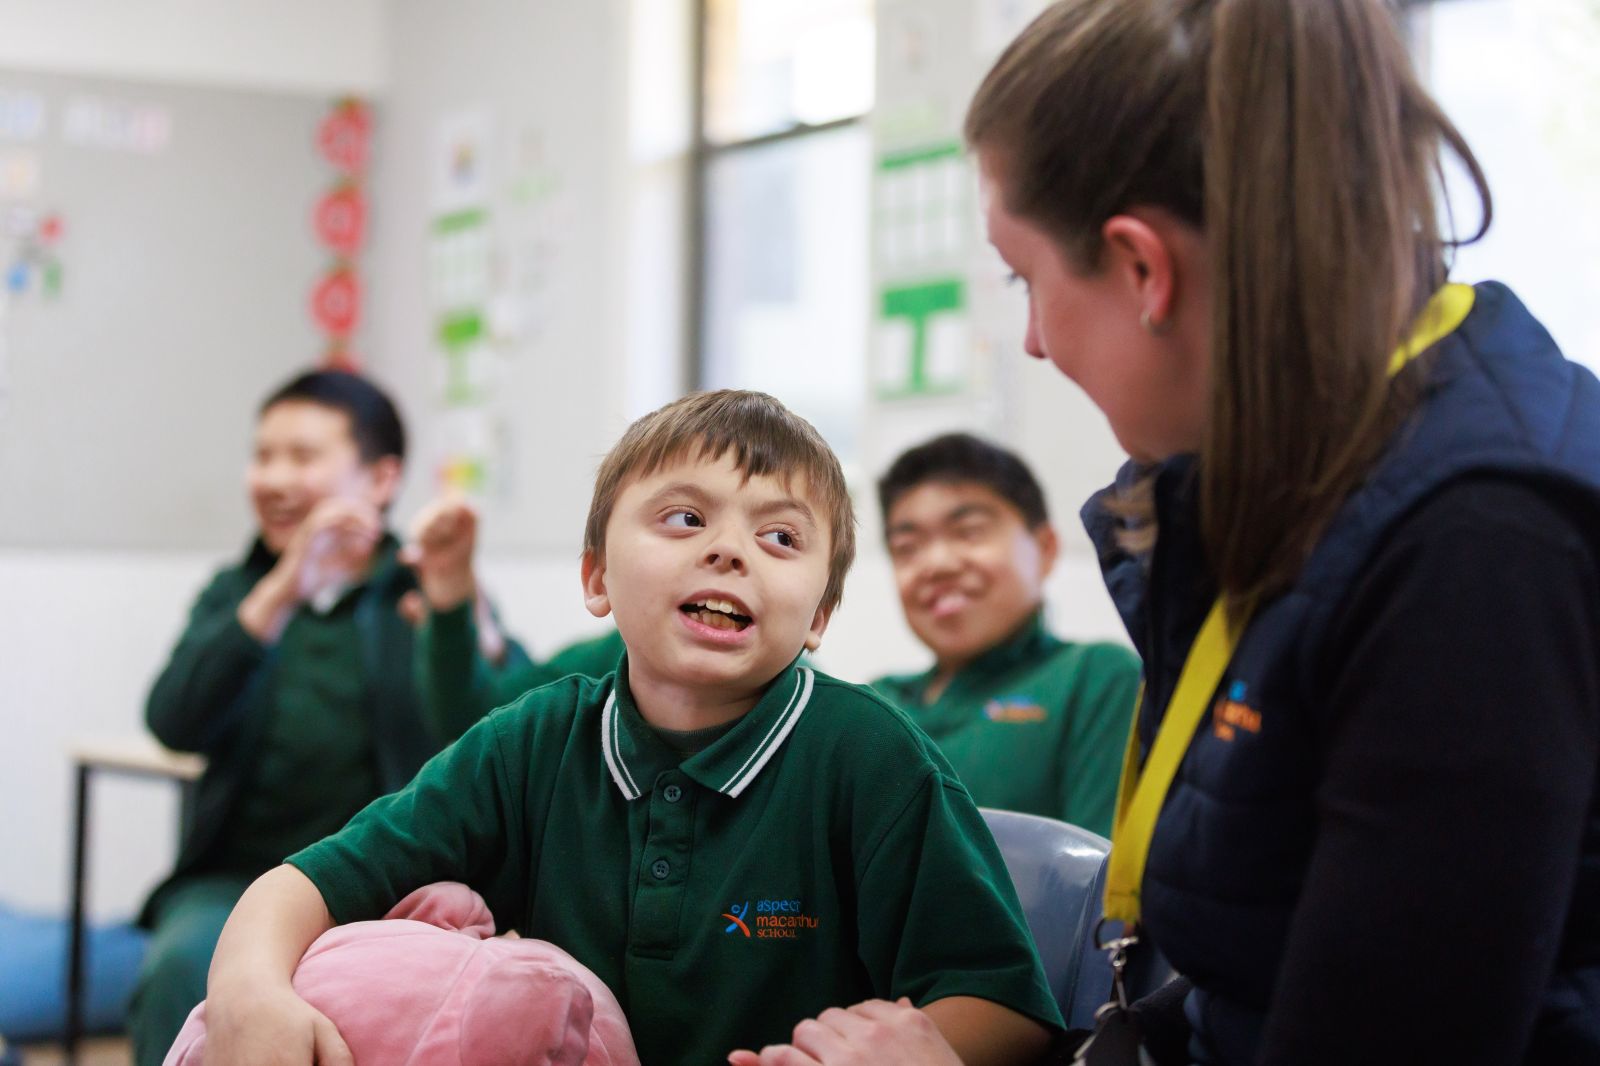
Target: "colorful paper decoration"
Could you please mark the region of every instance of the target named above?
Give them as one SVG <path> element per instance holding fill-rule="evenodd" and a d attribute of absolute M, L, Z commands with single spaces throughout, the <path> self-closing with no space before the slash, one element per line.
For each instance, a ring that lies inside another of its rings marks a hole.
<path fill-rule="evenodd" d="M 16 242 L 7 253 L 9 261 L 4 270 L 4 288 L 10 294 L 20 296 L 36 290 L 47 298 L 57 297 L 61 292 L 63 272 L 57 247 L 64 234 L 64 223 L 58 212 L 41 215 L 29 208 L 15 208 L 7 215 L 6 234 Z"/>

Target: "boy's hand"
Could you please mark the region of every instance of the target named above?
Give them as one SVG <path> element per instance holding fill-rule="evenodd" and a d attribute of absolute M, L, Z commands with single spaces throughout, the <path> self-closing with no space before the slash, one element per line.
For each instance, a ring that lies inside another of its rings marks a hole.
<path fill-rule="evenodd" d="M 879 1000 L 867 1001 L 847 1009 L 831 1008 L 814 1019 L 803 1021 L 795 1027 L 792 1044 L 769 1046 L 757 1053 L 745 1050 L 734 1051 L 727 1059 L 732 1066 L 962 1066 L 962 1062 L 929 1017 L 904 997 L 895 1003 Z"/>
<path fill-rule="evenodd" d="M 230 998 L 214 995 L 207 1004 L 207 1029 L 205 1061 L 242 1066 L 355 1066 L 353 1056 L 332 1022 L 288 988 L 278 991 Z"/>
<path fill-rule="evenodd" d="M 472 562 L 476 539 L 477 515 L 472 506 L 459 496 L 447 495 L 428 504 L 417 516 L 412 525 L 408 544 L 399 557 L 416 571 L 419 585 L 430 608 L 436 611 L 450 610 L 475 595 L 476 583 Z"/>
<path fill-rule="evenodd" d="M 292 610 L 324 588 L 353 579 L 365 571 L 383 531 L 382 516 L 374 505 L 362 500 L 331 497 L 320 502 L 301 523 L 271 571 L 262 579 L 240 605 L 238 616 L 246 631 L 268 643 L 277 639 Z"/>

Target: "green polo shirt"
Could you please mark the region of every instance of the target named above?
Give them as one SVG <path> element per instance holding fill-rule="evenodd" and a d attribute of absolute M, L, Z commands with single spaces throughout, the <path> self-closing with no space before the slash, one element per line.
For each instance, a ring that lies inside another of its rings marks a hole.
<path fill-rule="evenodd" d="M 325 612 L 304 605 L 294 612 L 272 652 L 274 666 L 264 682 L 267 723 L 239 803 L 205 863 L 206 869 L 256 876 L 280 863 L 284 856 L 335 831 L 382 790 L 379 785 L 357 622 L 358 587 L 347 592 Z"/>
<path fill-rule="evenodd" d="M 1048 632 L 1037 612 L 1014 636 L 991 649 L 957 673 L 937 699 L 927 702 L 926 695 L 934 671 L 874 680 L 873 687 L 902 708 L 934 739 L 978 805 L 1057 818 L 1109 837 L 1122 758 L 1140 680 L 1140 661 L 1132 651 L 1116 643 L 1065 643 Z"/>
<path fill-rule="evenodd" d="M 425 767 L 406 789 L 373 802 L 341 832 L 289 858 L 316 884 L 338 923 L 377 918 L 413 889 L 440 880 L 462 880 L 484 895 L 500 926 L 556 943 L 597 973 L 620 998 L 646 1066 L 721 1063 L 732 1049 L 788 1041 L 794 1024 L 827 1008 L 873 997 L 909 997 L 919 1005 L 954 995 L 982 996 L 1056 1027 L 1061 1025 L 1006 869 L 981 816 L 936 749 L 900 712 L 869 691 L 795 665 L 783 671 L 744 719 L 695 755 L 680 756 L 641 718 L 626 687 L 626 659 L 617 674 L 598 679 L 574 675 L 538 689 L 486 718 Z"/>

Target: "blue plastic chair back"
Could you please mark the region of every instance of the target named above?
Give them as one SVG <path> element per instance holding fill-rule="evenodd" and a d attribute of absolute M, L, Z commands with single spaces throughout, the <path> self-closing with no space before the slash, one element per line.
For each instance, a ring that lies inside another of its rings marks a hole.
<path fill-rule="evenodd" d="M 1092 1029 L 1094 1012 L 1109 999 L 1112 975 L 1105 954 L 1094 948 L 1095 927 L 1102 912 L 1106 861 L 1110 845 L 1106 838 L 1066 823 L 1031 815 L 985 808 L 982 812 L 1000 848 L 1040 954 L 1049 986 L 1069 1028 Z"/>

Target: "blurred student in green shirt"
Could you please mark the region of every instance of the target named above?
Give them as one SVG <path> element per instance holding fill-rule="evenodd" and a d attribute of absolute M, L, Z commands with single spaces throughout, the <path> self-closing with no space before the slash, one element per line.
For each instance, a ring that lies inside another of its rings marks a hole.
<path fill-rule="evenodd" d="M 888 549 L 906 622 L 935 658 L 927 671 L 881 678 L 872 686 L 905 709 L 935 740 L 978 804 L 1060 819 L 1104 835 L 1109 833 L 1122 757 L 1140 676 L 1138 657 L 1121 644 L 1063 642 L 1048 631 L 1043 620 L 1043 586 L 1057 558 L 1058 544 L 1038 481 L 1018 456 L 988 441 L 961 432 L 937 437 L 900 455 L 879 482 L 879 499 Z"/>
<path fill-rule="evenodd" d="M 205 755 L 208 765 L 185 812 L 176 867 L 146 903 L 140 919 L 152 934 L 130 1006 L 129 1029 L 137 1066 L 160 1066 L 188 1013 L 202 999 L 215 941 L 230 910 L 253 878 L 278 865 L 285 856 L 332 832 L 377 795 L 402 787 L 447 740 L 427 726 L 413 680 L 413 633 L 398 608 L 417 583 L 397 558 L 401 545 L 388 529 L 388 511 L 402 477 L 407 437 L 397 408 L 374 383 L 355 374 L 320 370 L 299 375 L 270 394 L 257 414 L 245 485 L 257 528 L 244 558 L 216 573 L 191 610 L 186 627 L 150 691 L 145 715 L 152 734 L 169 748 Z M 513 641 L 499 649 L 499 669 L 520 671 L 526 657 Z"/>

